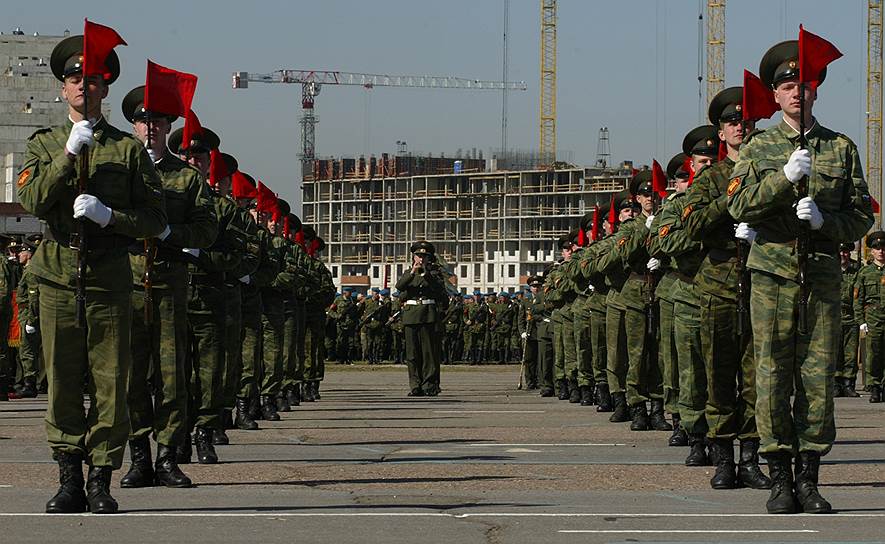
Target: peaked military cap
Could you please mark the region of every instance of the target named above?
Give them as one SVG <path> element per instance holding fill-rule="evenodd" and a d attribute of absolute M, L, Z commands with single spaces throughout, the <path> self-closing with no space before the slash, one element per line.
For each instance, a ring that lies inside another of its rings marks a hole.
<path fill-rule="evenodd" d="M 300 218 L 296 215 L 292 213 L 287 214 L 288 219 L 289 227 L 290 232 L 294 233 L 300 230 L 302 225 Z"/>
<path fill-rule="evenodd" d="M 718 137 L 718 128 L 712 125 L 702 125 L 691 130 L 685 137 L 681 148 L 686 155 L 701 155 L 716 158 L 718 155 L 720 141 Z"/>
<path fill-rule="evenodd" d="M 643 169 L 636 173 L 632 178 L 629 184 L 629 190 L 632 195 L 645 194 L 653 194 L 652 175 L 652 171 L 648 169 Z"/>
<path fill-rule="evenodd" d="M 435 251 L 433 244 L 425 240 L 421 240 L 412 244 L 410 250 L 413 254 L 420 255 L 433 255 Z"/>
<path fill-rule="evenodd" d="M 169 135 L 168 142 L 168 147 L 176 154 L 182 154 L 186 151 L 190 151 L 196 153 L 207 153 L 214 149 L 217 149 L 220 145 L 220 138 L 215 132 L 205 127 L 202 127 L 202 132 L 192 135 L 189 149 L 185 150 L 181 149 L 181 145 L 183 136 L 183 128 L 179 128 L 175 130 Z"/>
<path fill-rule="evenodd" d="M 885 232 L 880 230 L 872 233 L 867 236 L 866 243 L 867 247 L 872 248 L 885 248 Z"/>
<path fill-rule="evenodd" d="M 841 243 L 840 246 L 840 251 L 843 252 L 849 252 L 854 250 L 855 248 L 855 244 L 853 243 Z"/>
<path fill-rule="evenodd" d="M 743 86 L 733 86 L 725 89 L 716 94 L 710 103 L 708 110 L 708 117 L 712 125 L 719 126 L 721 122 L 741 121 L 743 118 L 742 110 L 743 106 Z"/>
<path fill-rule="evenodd" d="M 227 171 L 232 174 L 234 172 L 238 170 L 238 161 L 231 155 L 227 153 L 220 153 L 221 158 L 225 161 Z M 247 177 L 251 177 L 247 173 Z M 254 178 L 252 181 L 254 186 Z"/>
<path fill-rule="evenodd" d="M 543 285 L 543 280 L 541 277 L 537 276 L 530 276 L 527 281 L 527 284 L 531 287 L 539 287 Z"/>
<path fill-rule="evenodd" d="M 781 83 L 793 79 L 798 79 L 800 73 L 798 59 L 798 40 L 788 40 L 774 45 L 764 54 L 759 66 L 759 75 L 764 84 L 774 89 Z M 826 67 L 819 74 L 819 83 L 823 82 L 826 76 Z"/>
<path fill-rule="evenodd" d="M 66 77 L 82 72 L 83 54 L 83 35 L 74 35 L 61 40 L 53 49 L 50 59 L 50 67 L 53 74 L 59 81 L 64 81 Z M 105 66 L 108 71 L 104 76 L 105 83 L 109 85 L 116 81 L 120 74 L 120 65 L 119 58 L 113 49 L 105 59 Z"/>
<path fill-rule="evenodd" d="M 134 124 L 137 121 L 146 120 L 148 117 L 148 113 L 144 106 L 145 85 L 141 85 L 130 90 L 124 98 L 122 104 L 122 111 L 124 116 L 129 122 Z M 156 117 L 166 117 L 171 123 L 178 119 L 176 115 L 157 114 Z"/>
<path fill-rule="evenodd" d="M 317 236 L 316 232 L 313 226 L 309 225 L 302 225 L 301 229 L 305 240 L 310 240 L 316 238 Z"/>
<path fill-rule="evenodd" d="M 282 221 L 283 216 L 284 218 L 291 213 L 291 208 L 289 204 L 285 200 L 281 199 L 277 199 L 277 205 L 278 215 L 275 215 Z"/>
<path fill-rule="evenodd" d="M 38 245 L 42 242 L 43 238 L 44 237 L 42 233 L 36 233 L 28 235 L 26 239 L 36 245 Z"/>
<path fill-rule="evenodd" d="M 682 178 L 687 178 L 691 174 L 685 168 L 685 161 L 689 159 L 689 156 L 684 153 L 679 153 L 670 159 L 666 171 L 669 179 Z"/>
<path fill-rule="evenodd" d="M 321 237 L 316 237 L 317 243 L 316 247 L 314 251 L 315 253 L 318 252 L 322 251 L 326 248 L 326 244 L 323 238 Z"/>
<path fill-rule="evenodd" d="M 559 237 L 558 242 L 558 249 L 570 249 L 573 243 L 572 240 L 572 236 L 570 232 Z"/>
<path fill-rule="evenodd" d="M 580 220 L 579 224 L 580 228 L 586 231 L 590 230 L 592 228 L 595 211 L 590 211 L 583 216 Z"/>
<path fill-rule="evenodd" d="M 389 296 L 390 294 L 390 290 L 387 288 L 385 288 L 380 290 L 380 294 L 383 296 Z"/>
<path fill-rule="evenodd" d="M 342 288 L 342 292 L 352 291 L 353 289 L 353 288 L 349 286 L 345 286 Z"/>

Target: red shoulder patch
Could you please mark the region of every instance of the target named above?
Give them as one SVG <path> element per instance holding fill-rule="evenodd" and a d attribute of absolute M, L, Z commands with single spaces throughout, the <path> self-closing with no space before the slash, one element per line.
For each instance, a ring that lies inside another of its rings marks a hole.
<path fill-rule="evenodd" d="M 740 188 L 742 180 L 740 177 L 734 177 L 730 182 L 727 189 L 727 196 L 731 196 Z"/>
<path fill-rule="evenodd" d="M 17 187 L 23 187 L 28 181 L 31 175 L 30 169 L 26 169 L 21 172 L 18 178 L 17 183 Z"/>
<path fill-rule="evenodd" d="M 693 205 L 690 204 L 684 208 L 682 214 L 681 218 L 683 221 L 687 219 L 693 211 Z"/>
<path fill-rule="evenodd" d="M 620 238 L 617 243 L 618 247 L 624 246 L 626 244 L 627 240 L 626 238 Z"/>
<path fill-rule="evenodd" d="M 669 234 L 670 230 L 670 226 L 669 225 L 665 225 L 660 228 L 659 232 L 659 236 L 660 238 L 664 238 Z"/>

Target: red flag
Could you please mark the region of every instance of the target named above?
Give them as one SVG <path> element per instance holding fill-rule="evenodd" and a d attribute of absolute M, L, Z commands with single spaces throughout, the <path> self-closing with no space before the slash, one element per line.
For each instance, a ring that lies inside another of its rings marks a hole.
<path fill-rule="evenodd" d="M 727 157 L 727 146 L 725 142 L 724 141 L 720 141 L 720 142 L 717 155 L 717 161 L 721 161 Z"/>
<path fill-rule="evenodd" d="M 820 74 L 827 65 L 841 57 L 842 53 L 830 42 L 812 33 L 805 31 L 802 25 L 800 25 L 798 48 L 800 76 L 800 82 L 809 83 L 813 90 L 819 84 Z"/>
<path fill-rule="evenodd" d="M 318 249 L 320 244 L 318 239 L 314 238 L 310 242 L 307 247 L 306 251 L 309 256 L 313 257 Z"/>
<path fill-rule="evenodd" d="M 594 209 L 594 215 L 591 232 L 591 240 L 596 241 L 599 237 L 599 227 L 600 223 L 599 219 L 600 211 L 598 203 Z"/>
<path fill-rule="evenodd" d="M 306 249 L 303 229 L 299 229 L 299 230 L 295 235 L 295 242 L 301 246 L 301 247 Z"/>
<path fill-rule="evenodd" d="M 277 206 L 277 197 L 271 190 L 260 181 L 257 181 L 257 203 L 256 207 L 257 211 L 272 213 L 276 215 L 278 211 Z"/>
<path fill-rule="evenodd" d="M 583 228 L 579 226 L 578 233 L 578 237 L 577 244 L 579 247 L 583 247 L 586 245 L 587 241 L 586 234 Z"/>
<path fill-rule="evenodd" d="M 876 199 L 870 195 L 871 204 L 873 213 L 879 213 L 880 211 L 880 205 Z"/>
<path fill-rule="evenodd" d="M 283 233 L 284 237 L 288 238 L 290 233 L 289 217 L 287 216 L 286 216 L 283 221 Z"/>
<path fill-rule="evenodd" d="M 186 117 L 182 135 L 182 140 L 180 146 L 182 150 L 188 149 L 194 136 L 203 134 L 203 130 L 200 122 L 194 111 L 189 109 Z"/>
<path fill-rule="evenodd" d="M 653 160 L 652 171 L 652 189 L 662 198 L 667 198 L 667 180 L 666 175 L 659 163 L 655 160 Z"/>
<path fill-rule="evenodd" d="M 772 91 L 754 74 L 748 70 L 744 70 L 743 92 L 742 105 L 742 116 L 743 120 L 751 120 L 768 119 L 781 108 L 774 98 Z"/>
<path fill-rule="evenodd" d="M 221 180 L 233 174 L 228 169 L 227 163 L 224 159 L 221 152 L 217 149 L 212 149 L 210 155 L 209 184 L 214 187 Z M 247 182 L 249 189 L 254 190 Z"/>
<path fill-rule="evenodd" d="M 238 170 L 231 174 L 232 182 L 231 190 L 232 192 L 232 196 L 236 199 L 252 199 L 257 197 L 257 191 L 255 186 L 251 184 L 243 173 Z"/>
<path fill-rule="evenodd" d="M 692 159 L 689 157 L 685 159 L 683 165 L 683 169 L 689 173 L 688 185 L 690 186 L 693 182 L 695 171 L 692 164 Z"/>
<path fill-rule="evenodd" d="M 182 117 L 188 116 L 197 84 L 197 76 L 187 73 L 177 71 L 157 64 L 148 59 L 144 99 L 144 108 L 151 112 Z"/>
<path fill-rule="evenodd" d="M 84 23 L 83 54 L 82 70 L 84 78 L 90 75 L 101 75 L 107 80 L 110 76 L 104 61 L 116 45 L 128 45 L 116 31 L 109 27 L 90 22 L 87 18 Z"/>
<path fill-rule="evenodd" d="M 614 227 L 617 222 L 618 217 L 617 213 L 615 209 L 615 199 L 613 194 L 611 197 L 608 217 L 608 221 L 612 228 Z"/>

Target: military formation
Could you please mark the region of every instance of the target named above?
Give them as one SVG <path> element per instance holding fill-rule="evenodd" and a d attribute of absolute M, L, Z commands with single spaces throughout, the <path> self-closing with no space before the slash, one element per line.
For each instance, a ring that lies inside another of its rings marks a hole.
<path fill-rule="evenodd" d="M 744 87 L 728 87 L 711 100 L 708 124 L 691 129 L 667 166 L 636 171 L 627 189 L 596 208 L 556 242 L 556 259 L 517 292 L 460 292 L 431 242 L 421 240 L 411 245 L 411 264 L 392 289 L 335 290 L 331 273 L 319 258 L 326 242 L 263 183 L 241 170 L 235 157 L 220 150 L 221 137 L 192 116 L 152 107 L 166 90 L 139 86 L 126 93 L 120 109 L 132 128 L 118 129 L 101 116 L 102 103 L 121 69 L 116 54 L 108 47 L 98 72 L 85 70 L 84 37 L 70 36 L 55 46 L 50 63 L 69 108 L 67 120 L 31 135 L 17 185 L 21 205 L 45 224 L 45 235 L 5 241 L 8 257 L 0 262 L 0 349 L 0 401 L 47 392 L 46 434 L 59 471 L 60 490 L 45 506 L 48 513 L 115 513 L 119 506 L 111 494 L 111 473 L 121 468 L 127 446 L 131 462 L 121 487 L 192 487 L 181 465 L 218 463 L 217 445 L 229 444 L 228 429 L 254 430 L 304 402 L 319 401 L 326 360 L 406 363 L 411 397 L 440 395 L 442 363 L 521 363 L 519 388 L 595 409 L 632 430 L 668 432 L 667 445 L 687 448 L 686 466 L 716 466 L 710 487 L 769 489 L 768 513 L 827 513 L 831 507 L 818 490 L 820 463 L 835 442 L 834 396 L 855 397 L 862 339 L 869 402 L 882 402 L 885 375 L 885 232 L 866 237 L 870 260 L 863 267 L 851 257 L 874 220 L 856 146 L 847 136 L 822 126 L 812 113 L 825 70 L 810 85 L 800 81 L 798 42 L 789 40 L 771 47 L 760 63 L 761 80 L 783 114 L 781 122 L 763 131 L 755 128 Z M 171 128 L 184 115 L 185 128 Z"/>

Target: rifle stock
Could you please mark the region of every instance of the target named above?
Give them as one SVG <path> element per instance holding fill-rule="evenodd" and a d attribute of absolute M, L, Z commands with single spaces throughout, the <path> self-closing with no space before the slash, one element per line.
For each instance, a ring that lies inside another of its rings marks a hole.
<path fill-rule="evenodd" d="M 75 285 L 75 311 L 76 327 L 85 328 L 86 324 L 86 296 L 85 289 L 86 259 L 88 248 L 86 219 L 80 217 L 77 221 L 76 233 L 72 233 L 68 246 L 77 253 L 77 267 Z M 80 170 L 78 180 L 78 195 L 86 194 L 89 172 L 89 147 L 84 145 L 79 156 L 79 162 Z"/>

